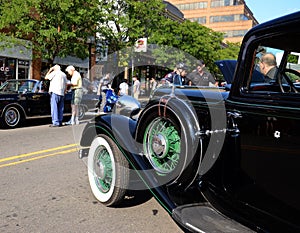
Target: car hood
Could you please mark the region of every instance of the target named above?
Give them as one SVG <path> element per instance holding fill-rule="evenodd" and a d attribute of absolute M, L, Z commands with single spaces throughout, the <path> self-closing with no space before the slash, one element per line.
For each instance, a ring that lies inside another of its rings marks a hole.
<path fill-rule="evenodd" d="M 237 61 L 235 60 L 218 60 L 220 61 L 216 61 L 215 63 L 221 71 L 227 84 L 232 84 L 234 78 L 235 68 L 236 70 Z M 256 67 L 253 71 L 252 79 L 252 83 L 257 83 L 264 82 L 264 77 L 260 71 L 258 69 L 260 68 Z"/>
<path fill-rule="evenodd" d="M 227 84 L 231 84 L 233 80 L 235 70 L 237 62 L 236 60 L 218 60 L 220 61 L 216 61 L 215 63 L 218 67 L 222 73 Z"/>

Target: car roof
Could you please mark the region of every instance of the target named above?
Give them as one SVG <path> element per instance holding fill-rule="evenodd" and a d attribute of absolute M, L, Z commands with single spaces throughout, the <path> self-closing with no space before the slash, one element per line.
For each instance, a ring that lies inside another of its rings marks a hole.
<path fill-rule="evenodd" d="M 300 34 L 299 26 L 300 22 L 300 11 L 294 13 L 274 19 L 264 23 L 260 24 L 257 25 L 248 31 L 244 37 L 243 42 L 243 44 L 252 40 L 250 39 L 254 39 L 258 37 L 256 36 L 263 36 L 276 33 L 292 33 L 294 34 L 296 32 Z M 292 37 L 292 36 L 288 38 L 288 42 L 285 43 L 281 38 L 277 40 L 275 38 L 269 41 L 269 46 L 272 47 L 281 48 L 282 45 L 284 45 L 286 49 L 296 52 L 300 52 L 298 44 L 299 44 L 298 37 Z M 288 49 L 287 46 L 291 46 Z"/>

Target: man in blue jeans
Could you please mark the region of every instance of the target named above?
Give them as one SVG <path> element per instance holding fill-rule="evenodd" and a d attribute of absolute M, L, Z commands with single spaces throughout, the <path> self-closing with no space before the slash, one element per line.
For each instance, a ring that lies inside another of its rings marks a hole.
<path fill-rule="evenodd" d="M 65 73 L 61 71 L 61 69 L 59 65 L 54 65 L 56 66 L 51 67 L 47 73 L 45 77 L 45 79 L 50 80 L 50 83 L 49 92 L 51 96 L 50 101 L 51 108 L 52 124 L 50 127 L 59 127 L 62 125 L 64 106 L 64 97 L 67 85 L 67 81 L 66 75 Z"/>

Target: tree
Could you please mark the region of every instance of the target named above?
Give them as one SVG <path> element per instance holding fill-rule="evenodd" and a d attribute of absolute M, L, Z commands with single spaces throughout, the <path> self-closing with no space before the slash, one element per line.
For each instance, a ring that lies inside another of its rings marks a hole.
<path fill-rule="evenodd" d="M 213 62 L 219 58 L 219 51 L 220 51 L 223 38 L 223 35 L 197 23 L 187 20 L 182 23 L 176 22 L 169 20 L 165 20 L 162 25 L 160 30 L 155 31 L 150 38 L 150 42 L 155 43 L 161 45 L 168 45 L 168 49 L 166 51 L 162 51 L 158 59 L 172 60 L 183 61 L 187 60 L 189 62 L 193 56 L 193 60 L 199 59 L 203 59 L 209 68 L 214 69 Z M 175 53 L 170 52 L 171 48 L 175 48 Z M 187 64 L 193 66 L 193 64 Z M 187 56 L 190 57 L 188 60 Z"/>
<path fill-rule="evenodd" d="M 219 53 L 219 58 L 220 60 L 229 59 L 237 60 L 240 49 L 240 43 L 235 43 L 227 42 L 225 47 L 220 50 Z"/>
<path fill-rule="evenodd" d="M 143 0 L 139 1 L 133 0 L 110 0 L 106 1 L 99 1 L 99 7 L 103 14 L 103 21 L 98 25 L 97 30 L 101 37 L 109 42 L 110 52 L 114 52 L 127 47 L 133 46 L 136 40 L 141 37 L 147 37 L 160 26 L 165 17 L 163 16 L 165 7 L 161 0 Z"/>
<path fill-rule="evenodd" d="M 88 51 L 86 41 L 87 36 L 95 34 L 95 22 L 101 21 L 101 15 L 99 12 L 97 0 L 91 0 L 87 2 L 84 0 L 69 1 L 69 0 L 9 0 L 3 0 L 0 9 L 1 15 L 0 28 L 1 34 L 15 38 L 27 39 L 31 41 L 32 48 L 34 53 L 34 58 L 41 58 L 48 59 L 49 63 L 53 63 L 54 58 L 57 56 L 64 57 L 68 55 L 74 55 L 83 59 L 87 57 Z"/>
<path fill-rule="evenodd" d="M 115 73 L 121 73 L 122 69 L 130 65 L 133 60 L 137 59 L 138 55 L 133 52 L 133 47 L 138 38 L 151 36 L 152 33 L 160 27 L 165 18 L 164 14 L 165 12 L 165 6 L 161 0 L 142 0 L 138 1 L 134 0 L 108 0 L 99 2 L 99 9 L 101 9 L 103 16 L 103 21 L 98 25 L 97 30 L 101 43 L 105 46 L 99 49 L 100 51 L 106 47 L 107 45 L 110 56 L 108 56 L 109 62 L 108 62 L 111 67 L 106 67 L 111 70 L 116 69 Z M 119 64 L 122 68 L 118 66 Z"/>

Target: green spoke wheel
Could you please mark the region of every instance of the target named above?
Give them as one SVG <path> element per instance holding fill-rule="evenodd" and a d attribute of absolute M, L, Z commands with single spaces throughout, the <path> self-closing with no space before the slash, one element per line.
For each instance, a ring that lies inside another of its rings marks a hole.
<path fill-rule="evenodd" d="M 180 134 L 179 130 L 175 126 L 172 122 L 166 119 L 162 118 L 157 118 L 150 123 L 145 132 L 143 142 L 144 147 L 144 151 L 150 163 L 159 175 L 165 175 L 173 172 L 178 166 L 180 162 L 181 145 Z"/>
<path fill-rule="evenodd" d="M 114 140 L 107 136 L 102 134 L 97 136 L 93 141 L 90 148 L 88 158 L 88 173 L 90 185 L 93 193 L 96 198 L 103 204 L 107 206 L 114 206 L 118 204 L 123 200 L 124 196 L 129 184 L 129 166 L 128 162 L 121 152 L 117 145 L 115 144 Z"/>
<path fill-rule="evenodd" d="M 168 100 L 166 107 L 163 103 L 164 101 L 147 108 L 140 116 L 136 134 L 136 139 L 142 146 L 143 155 L 149 171 L 155 176 L 155 182 L 159 185 L 168 185 L 179 184 L 183 187 L 193 181 L 197 174 L 197 170 L 199 165 L 199 154 L 197 153 L 199 140 L 195 135 L 195 130 L 198 129 L 196 120 L 193 113 L 189 109 L 182 101 L 176 98 L 172 98 Z"/>
<path fill-rule="evenodd" d="M 112 161 L 110 157 L 109 153 L 105 147 L 103 146 L 102 146 L 97 149 L 96 154 L 94 158 L 94 164 L 95 178 L 95 182 L 97 185 L 99 190 L 103 193 L 107 193 L 110 189 L 113 180 L 113 176 Z"/>

